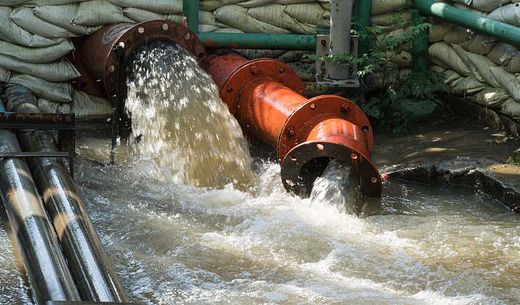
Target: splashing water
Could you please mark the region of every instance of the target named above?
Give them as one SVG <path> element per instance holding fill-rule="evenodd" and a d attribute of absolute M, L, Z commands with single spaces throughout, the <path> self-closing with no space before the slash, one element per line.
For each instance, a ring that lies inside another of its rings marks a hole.
<path fill-rule="evenodd" d="M 164 43 L 156 43 L 145 47 L 137 53 L 130 67 L 132 72 L 127 82 L 128 94 L 125 107 L 131 116 L 133 134 L 138 140 L 133 146 L 135 152 L 144 161 L 149 161 L 150 169 L 157 178 L 199 186 L 212 187 L 221 187 L 229 183 L 245 186 L 251 182 L 253 176 L 250 167 L 250 156 L 239 125 L 219 97 L 218 89 L 211 78 L 185 50 L 178 46 Z"/>

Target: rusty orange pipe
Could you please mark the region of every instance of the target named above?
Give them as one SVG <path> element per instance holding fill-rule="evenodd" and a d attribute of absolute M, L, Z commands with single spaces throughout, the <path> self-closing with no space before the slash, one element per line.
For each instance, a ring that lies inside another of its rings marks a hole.
<path fill-rule="evenodd" d="M 238 120 L 246 133 L 276 147 L 281 165 L 282 180 L 286 189 L 302 196 L 309 196 L 314 180 L 321 175 L 329 160 L 336 159 L 349 165 L 359 179 L 362 194 L 368 197 L 381 197 L 381 176 L 371 161 L 373 145 L 373 134 L 371 125 L 367 117 L 361 109 L 351 101 L 335 95 L 324 95 L 309 99 L 304 97 L 304 83 L 289 66 L 277 60 L 267 59 L 248 60 L 237 54 L 233 53 L 220 56 L 210 56 L 207 60 L 209 72 L 219 87 L 221 97 Z"/>

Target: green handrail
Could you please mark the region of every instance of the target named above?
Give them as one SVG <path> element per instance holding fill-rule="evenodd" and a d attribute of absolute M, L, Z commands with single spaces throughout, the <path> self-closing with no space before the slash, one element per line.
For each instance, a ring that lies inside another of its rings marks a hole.
<path fill-rule="evenodd" d="M 432 0 L 415 0 L 415 5 L 422 14 L 435 16 L 447 21 L 496 38 L 500 40 L 514 45 L 520 47 L 520 28 L 508 24 L 472 13 L 466 10 L 457 8 L 443 3 L 438 3 Z"/>
<path fill-rule="evenodd" d="M 276 34 L 254 33 L 214 33 L 210 32 L 200 33 L 198 31 L 199 16 L 198 15 L 200 0 L 183 0 L 183 11 L 188 20 L 188 26 L 191 31 L 198 34 L 199 38 L 206 47 L 221 48 L 228 47 L 226 48 L 269 49 L 304 50 L 316 50 L 316 35 L 290 34 Z M 359 15 L 360 23 L 368 25 L 370 22 L 370 17 L 371 1 L 363 0 L 358 0 L 356 11 Z"/>

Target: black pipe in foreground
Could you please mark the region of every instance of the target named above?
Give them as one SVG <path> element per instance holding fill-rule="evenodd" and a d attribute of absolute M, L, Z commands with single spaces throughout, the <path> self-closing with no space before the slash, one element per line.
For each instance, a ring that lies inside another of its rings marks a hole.
<path fill-rule="evenodd" d="M 35 298 L 40 305 L 48 301 L 79 301 L 80 297 L 61 251 L 56 235 L 48 219 L 32 177 L 25 161 L 18 158 L 1 158 L 0 163 L 0 199 L 5 207 L 10 224 L 15 236 Z M 5 130 L 0 130 L 0 153 L 22 152 L 17 139 L 12 132 Z"/>
<path fill-rule="evenodd" d="M 28 163 L 37 186 L 39 190 L 63 248 L 64 254 L 68 261 L 70 270 L 76 282 L 80 295 L 84 301 L 105 302 L 126 302 L 126 296 L 117 276 L 104 251 L 72 178 L 61 158 L 46 157 L 28 159 Z M 51 132 L 40 130 L 23 130 L 16 133 L 23 149 L 28 152 L 57 152 L 58 150 L 56 142 Z M 13 112 L 37 113 L 41 112 L 32 93 L 26 88 L 22 86 L 11 86 L 5 89 L 5 96 L 7 101 L 7 109 Z"/>

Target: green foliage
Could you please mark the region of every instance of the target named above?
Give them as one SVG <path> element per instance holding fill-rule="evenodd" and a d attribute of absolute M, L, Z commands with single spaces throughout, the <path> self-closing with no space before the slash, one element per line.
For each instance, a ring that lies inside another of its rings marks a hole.
<path fill-rule="evenodd" d="M 436 107 L 435 100 L 435 94 L 446 88 L 441 76 L 428 70 L 412 73 L 400 79 L 396 77 L 388 77 L 389 72 L 396 69 L 395 64 L 391 61 L 392 57 L 397 56 L 404 50 L 411 50 L 413 42 L 425 36 L 431 25 L 421 20 L 410 21 L 402 18 L 404 12 L 398 12 L 393 15 L 393 23 L 403 29 L 388 33 L 376 26 L 365 27 L 358 31 L 359 38 L 369 40 L 372 45 L 371 49 L 356 58 L 350 55 L 321 56 L 313 55 L 306 55 L 306 59 L 358 66 L 358 76 L 363 86 L 367 88 L 376 81 L 384 84 L 385 89 L 372 95 L 369 99 L 361 104 L 368 115 L 379 120 L 381 124 L 390 127 L 396 132 L 401 132 L 406 130 L 414 123 L 425 118 L 433 113 Z"/>

